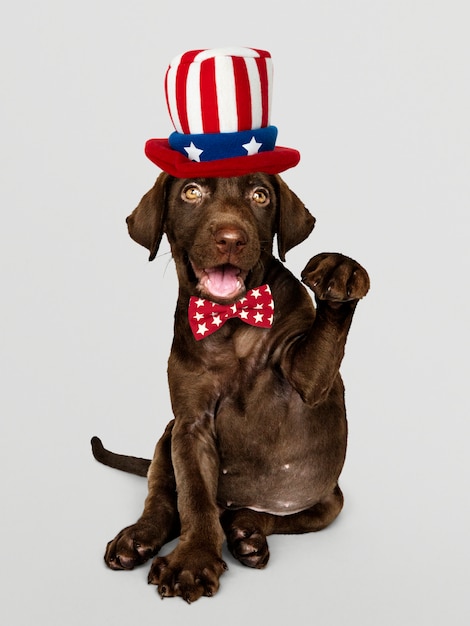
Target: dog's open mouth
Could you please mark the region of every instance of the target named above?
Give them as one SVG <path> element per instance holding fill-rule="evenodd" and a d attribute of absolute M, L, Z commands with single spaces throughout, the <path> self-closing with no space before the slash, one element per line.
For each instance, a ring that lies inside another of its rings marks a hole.
<path fill-rule="evenodd" d="M 244 280 L 247 273 L 243 271 L 239 268 L 230 264 L 226 264 L 210 268 L 206 268 L 202 270 L 192 267 L 198 280 L 198 288 L 202 295 L 211 299 L 220 299 L 226 301 L 233 301 L 242 296 L 245 290 Z"/>

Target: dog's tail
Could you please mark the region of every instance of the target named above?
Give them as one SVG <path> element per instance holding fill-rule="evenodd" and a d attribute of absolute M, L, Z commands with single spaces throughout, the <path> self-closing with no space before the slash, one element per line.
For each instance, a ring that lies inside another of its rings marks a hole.
<path fill-rule="evenodd" d="M 146 477 L 151 461 L 147 459 L 114 453 L 104 448 L 101 440 L 95 436 L 91 440 L 92 452 L 95 459 L 103 464 L 113 468 L 140 476 Z"/>

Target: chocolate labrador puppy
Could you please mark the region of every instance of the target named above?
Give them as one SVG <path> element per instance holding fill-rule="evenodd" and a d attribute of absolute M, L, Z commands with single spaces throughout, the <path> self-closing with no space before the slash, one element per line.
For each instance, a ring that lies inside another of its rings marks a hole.
<path fill-rule="evenodd" d="M 176 308 L 174 338 L 168 365 L 169 386 L 174 417 L 157 444 L 152 462 L 105 451 L 99 439 L 93 438 L 94 456 L 104 464 L 148 476 L 148 493 L 142 515 L 135 524 L 123 529 L 107 546 L 104 560 L 111 569 L 131 569 L 157 554 L 165 543 L 179 536 L 175 549 L 168 556 L 156 556 L 150 569 L 149 582 L 158 586 L 160 596 L 180 596 L 188 602 L 215 594 L 226 565 L 221 557 L 224 536 L 231 554 L 244 565 L 262 569 L 270 558 L 266 537 L 274 533 L 303 533 L 323 529 L 337 517 L 344 503 L 338 480 L 345 458 L 347 434 L 343 384 L 339 371 L 355 306 L 370 288 L 368 274 L 357 262 L 341 254 L 325 253 L 313 257 L 302 272 L 302 281 L 314 292 L 316 308 L 305 287 L 273 255 L 273 239 L 276 234 L 279 256 L 284 262 L 286 252 L 307 238 L 316 222 L 299 199 L 278 175 L 255 174 L 229 178 L 179 179 L 163 173 L 127 220 L 131 238 L 150 250 L 150 261 L 156 256 L 163 233 L 167 235 L 178 274 L 179 294 Z"/>

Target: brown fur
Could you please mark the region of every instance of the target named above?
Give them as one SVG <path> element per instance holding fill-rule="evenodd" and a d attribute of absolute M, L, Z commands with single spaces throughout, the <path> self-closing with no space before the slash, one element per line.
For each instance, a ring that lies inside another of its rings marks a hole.
<path fill-rule="evenodd" d="M 105 561 L 112 569 L 130 569 L 156 555 L 166 542 L 179 536 L 177 547 L 166 557 L 156 556 L 150 569 L 149 582 L 157 585 L 161 596 L 180 596 L 189 602 L 216 592 L 225 567 L 221 547 L 226 536 L 229 550 L 242 564 L 262 569 L 270 558 L 266 537 L 273 533 L 301 533 L 320 530 L 332 522 L 342 509 L 343 497 L 337 482 L 345 459 L 347 432 L 343 385 L 339 369 L 356 304 L 369 290 L 368 274 L 358 263 L 340 254 L 326 253 L 313 256 L 302 273 L 302 281 L 315 293 L 316 307 L 304 286 L 272 255 L 273 239 L 277 235 L 279 257 L 284 261 L 286 252 L 309 236 L 315 220 L 280 177 L 259 174 L 230 178 L 183 180 L 161 174 L 127 221 L 131 237 L 150 251 L 150 259 L 154 259 L 164 232 L 168 238 L 177 269 L 179 288 L 173 343 L 167 369 L 174 417 L 157 445 L 150 466 L 148 461 L 115 455 L 104 450 L 96 437 L 93 442 L 94 455 L 104 463 L 143 475 L 148 467 L 148 495 L 140 520 L 120 532 L 106 547 Z M 272 329 L 253 328 L 237 319 L 229 320 L 220 330 L 198 342 L 192 336 L 186 315 L 190 295 L 202 295 L 223 303 L 228 300 L 207 293 L 204 269 L 226 266 L 239 268 L 243 291 L 268 282 L 276 304 Z"/>

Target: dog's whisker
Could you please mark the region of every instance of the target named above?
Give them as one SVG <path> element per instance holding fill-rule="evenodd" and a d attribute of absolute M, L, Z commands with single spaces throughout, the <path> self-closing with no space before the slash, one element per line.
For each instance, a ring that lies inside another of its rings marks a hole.
<path fill-rule="evenodd" d="M 167 270 L 174 259 L 171 255 L 166 264 L 163 273 L 163 277 L 164 275 L 165 277 Z"/>
<path fill-rule="evenodd" d="M 159 253 L 155 258 L 157 259 L 161 258 L 165 256 L 172 255 L 172 254 L 171 250 L 168 251 Z"/>

